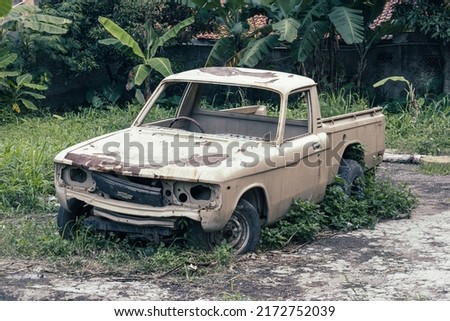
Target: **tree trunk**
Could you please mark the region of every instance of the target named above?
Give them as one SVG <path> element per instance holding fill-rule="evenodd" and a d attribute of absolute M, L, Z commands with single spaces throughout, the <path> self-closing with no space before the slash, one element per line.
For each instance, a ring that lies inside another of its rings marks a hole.
<path fill-rule="evenodd" d="M 444 81 L 443 88 L 443 92 L 446 94 L 450 94 L 450 43 L 446 43 L 448 44 L 442 44 L 441 47 L 442 56 L 444 61 L 443 71 Z"/>
<path fill-rule="evenodd" d="M 333 90 L 335 90 L 337 86 L 336 79 L 336 67 L 335 48 L 336 34 L 334 29 L 333 27 L 328 39 L 328 43 L 329 63 L 329 77 Z"/>

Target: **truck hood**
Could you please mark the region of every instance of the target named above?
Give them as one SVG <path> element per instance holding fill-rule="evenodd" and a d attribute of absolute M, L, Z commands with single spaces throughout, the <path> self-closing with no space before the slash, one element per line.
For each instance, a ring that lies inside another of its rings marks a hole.
<path fill-rule="evenodd" d="M 124 175 L 191 181 L 216 182 L 226 181 L 237 177 L 241 177 L 269 169 L 269 164 L 274 164 L 263 160 L 279 156 L 279 149 L 272 144 L 245 137 L 230 135 L 205 134 L 189 132 L 183 130 L 160 127 L 132 127 L 127 129 L 101 136 L 76 145 L 66 149 L 58 154 L 55 158 L 55 162 L 69 165 L 80 166 L 94 171 L 113 172 Z"/>

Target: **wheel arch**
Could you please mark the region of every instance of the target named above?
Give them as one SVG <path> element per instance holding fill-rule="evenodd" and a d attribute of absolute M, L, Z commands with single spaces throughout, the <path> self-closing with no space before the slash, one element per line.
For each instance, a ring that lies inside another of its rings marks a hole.
<path fill-rule="evenodd" d="M 344 159 L 351 159 L 357 161 L 364 169 L 365 163 L 365 156 L 364 149 L 363 145 L 359 142 L 352 142 L 346 146 L 341 158 L 341 160 Z"/>
<path fill-rule="evenodd" d="M 266 223 L 268 214 L 268 198 L 266 194 L 266 190 L 260 186 L 253 186 L 248 189 L 240 196 L 239 200 L 244 199 L 249 202 L 253 206 L 254 206 L 258 214 L 263 225 Z"/>

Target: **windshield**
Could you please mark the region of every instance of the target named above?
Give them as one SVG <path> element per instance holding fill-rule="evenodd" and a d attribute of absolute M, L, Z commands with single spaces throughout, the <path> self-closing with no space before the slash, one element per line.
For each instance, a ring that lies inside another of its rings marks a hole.
<path fill-rule="evenodd" d="M 146 106 L 145 111 L 138 119 L 136 124 L 140 126 L 158 126 L 179 129 L 194 132 L 232 136 L 267 141 L 275 141 L 278 133 L 281 98 L 279 93 L 266 89 L 224 84 L 174 82 L 164 84 L 163 88 L 158 90 L 150 102 L 153 107 Z M 289 134 L 290 138 L 296 134 Z"/>

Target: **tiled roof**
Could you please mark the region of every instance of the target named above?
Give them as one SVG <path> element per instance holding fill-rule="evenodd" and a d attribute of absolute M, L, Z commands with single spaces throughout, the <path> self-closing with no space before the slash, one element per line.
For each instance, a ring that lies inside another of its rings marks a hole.
<path fill-rule="evenodd" d="M 386 2 L 382 12 L 372 23 L 370 27 L 374 29 L 379 26 L 383 23 L 389 21 L 392 17 L 393 12 L 396 4 L 407 2 L 407 0 L 390 0 Z"/>

